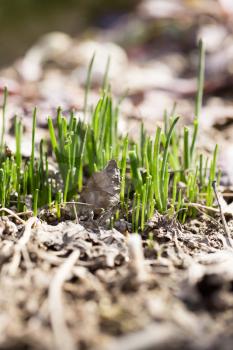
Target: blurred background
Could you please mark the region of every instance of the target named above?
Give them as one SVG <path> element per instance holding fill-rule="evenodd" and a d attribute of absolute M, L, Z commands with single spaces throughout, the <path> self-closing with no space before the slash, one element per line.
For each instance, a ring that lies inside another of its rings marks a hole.
<path fill-rule="evenodd" d="M 47 1 L 27 0 L 14 0 L 10 1 L 6 0 L 1 0 L 0 9 L 0 21 L 1 25 L 0 42 L 1 50 L 0 65 L 11 62 L 16 57 L 23 54 L 35 41 L 40 36 L 51 31 L 63 31 L 72 35 L 75 35 L 81 32 L 91 25 L 103 26 L 108 24 L 117 17 L 128 11 L 132 10 L 139 0 L 120 0 L 110 2 L 106 0 L 100 0 L 96 1 L 90 0 L 51 0 Z"/>
<path fill-rule="evenodd" d="M 177 113 L 181 115 L 183 124 L 193 121 L 194 102 L 196 92 L 198 57 L 197 43 L 200 38 L 204 40 L 206 51 L 206 73 L 204 107 L 202 111 L 201 122 L 204 137 L 199 142 L 208 152 L 217 141 L 222 147 L 221 156 L 228 172 L 232 174 L 233 108 L 232 96 L 233 78 L 233 0 L 119 0 L 115 1 L 103 0 L 52 0 L 48 1 L 26 0 L 1 0 L 0 9 L 0 21 L 1 25 L 0 38 L 1 53 L 0 58 L 0 92 L 6 84 L 11 96 L 8 107 L 9 131 L 14 114 L 24 117 L 25 129 L 30 131 L 32 106 L 38 105 L 40 112 L 38 127 L 45 133 L 47 114 L 54 114 L 58 105 L 65 111 L 76 110 L 82 117 L 85 84 L 88 66 L 94 51 L 95 57 L 89 102 L 91 106 L 97 101 L 103 81 L 107 63 L 110 57 L 109 78 L 114 97 L 118 99 L 125 96 L 121 106 L 121 131 L 128 130 L 133 137 L 138 132 L 139 124 L 143 120 L 148 130 L 153 132 L 153 127 L 162 120 L 165 109 L 169 112 L 177 102 Z"/>

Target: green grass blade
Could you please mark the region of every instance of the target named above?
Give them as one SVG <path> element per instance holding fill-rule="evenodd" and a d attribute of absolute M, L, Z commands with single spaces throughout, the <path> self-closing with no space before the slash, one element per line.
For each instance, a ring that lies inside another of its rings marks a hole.
<path fill-rule="evenodd" d="M 33 118 L 32 135 L 31 151 L 30 164 L 30 179 L 31 191 L 34 192 L 34 173 L 35 155 L 35 138 L 36 126 L 37 108 L 34 108 L 33 114 Z"/>
<path fill-rule="evenodd" d="M 162 202 L 163 203 L 165 202 L 164 193 L 164 188 L 166 171 L 166 167 L 168 163 L 169 146 L 170 144 L 172 133 L 175 127 L 175 126 L 179 119 L 179 117 L 176 117 L 173 121 L 171 125 L 168 133 L 166 138 L 166 142 L 163 154 L 163 157 L 161 171 L 160 190 Z"/>
<path fill-rule="evenodd" d="M 184 156 L 183 154 L 184 160 L 184 170 L 185 170 L 190 168 L 190 157 L 189 140 L 189 128 L 185 127 L 184 128 L 184 143 L 183 150 Z"/>
<path fill-rule="evenodd" d="M 135 150 L 130 150 L 129 152 L 129 156 L 131 169 L 132 179 L 134 183 L 135 189 L 139 191 L 139 192 L 142 191 L 142 185 L 143 183 L 142 178 L 138 164 L 138 160 L 137 155 Z"/>
<path fill-rule="evenodd" d="M 63 198 L 64 202 L 67 202 L 67 196 L 69 191 L 70 183 L 70 177 L 71 169 L 68 169 L 66 180 L 65 185 Z"/>
<path fill-rule="evenodd" d="M 22 135 L 22 124 L 20 120 L 19 121 L 17 117 L 15 117 L 15 134 L 16 146 L 16 150 L 15 157 L 17 166 L 20 170 L 22 159 L 21 149 Z"/>
<path fill-rule="evenodd" d="M 162 209 L 162 205 L 160 187 L 160 180 L 161 182 L 160 173 L 160 156 L 161 136 L 161 128 L 158 127 L 156 131 L 156 135 L 154 143 L 153 165 L 153 169 L 152 176 L 154 187 L 155 198 L 158 210 L 161 211 Z"/>
<path fill-rule="evenodd" d="M 126 175 L 127 154 L 128 152 L 128 136 L 126 136 L 123 142 L 123 146 L 121 163 L 120 167 L 121 171 L 121 183 L 120 198 L 122 209 L 124 208 L 125 196 Z"/>
<path fill-rule="evenodd" d="M 36 216 L 37 216 L 38 210 L 38 201 L 39 189 L 36 189 L 34 193 L 33 200 L 33 215 Z"/>
<path fill-rule="evenodd" d="M 199 122 L 197 118 L 195 118 L 193 124 L 193 128 L 194 126 L 192 141 L 190 149 L 190 162 L 192 162 L 194 157 L 194 161 L 195 159 L 195 147 L 197 139 L 198 132 L 199 126 Z"/>

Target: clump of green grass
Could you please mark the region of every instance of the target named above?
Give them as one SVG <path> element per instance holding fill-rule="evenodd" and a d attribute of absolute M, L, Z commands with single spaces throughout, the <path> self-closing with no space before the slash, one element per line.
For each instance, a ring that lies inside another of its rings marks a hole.
<path fill-rule="evenodd" d="M 58 220 L 61 216 L 61 206 L 68 201 L 74 200 L 78 201 L 79 194 L 83 186 L 84 172 L 91 176 L 93 172 L 103 169 L 110 159 L 116 159 L 121 172 L 120 208 L 116 215 L 123 217 L 132 222 L 132 231 L 137 232 L 144 229 L 147 221 L 151 218 L 156 210 L 165 214 L 176 215 L 183 223 L 188 217 L 196 215 L 196 210 L 192 204 L 199 203 L 209 206 L 213 205 L 214 196 L 212 188 L 212 182 L 216 176 L 216 163 L 218 147 L 216 147 L 210 160 L 198 152 L 196 148 L 199 126 L 199 117 L 202 103 L 204 74 L 204 48 L 200 41 L 199 48 L 199 64 L 198 85 L 194 121 L 191 127 L 184 126 L 182 136 L 177 126 L 179 120 L 174 107 L 170 114 L 166 112 L 164 116 L 164 129 L 156 127 L 154 139 L 147 135 L 143 125 L 141 127 L 140 139 L 138 143 L 128 139 L 127 135 L 123 137 L 118 132 L 118 119 L 119 105 L 114 106 L 106 76 L 110 61 L 107 68 L 100 99 L 93 111 L 89 122 L 86 121 L 88 110 L 87 99 L 91 81 L 91 71 L 94 61 L 94 55 L 89 67 L 84 106 L 84 120 L 78 119 L 71 111 L 69 121 L 63 114 L 61 108 L 58 108 L 56 119 L 48 118 L 48 126 L 53 157 L 59 170 L 57 174 L 51 173 L 49 165 L 48 145 L 45 140 L 41 140 L 39 147 L 39 158 L 35 157 L 36 108 L 33 113 L 33 121 L 31 155 L 27 161 L 23 161 L 21 151 L 22 123 L 16 116 L 15 120 L 15 129 L 16 151 L 14 155 L 8 155 L 4 150 L 5 116 L 7 96 L 7 90 L 4 91 L 3 108 L 3 125 L 1 141 L 0 174 L 0 204 L 2 208 L 14 206 L 19 211 L 31 208 L 36 216 L 39 209 L 45 206 L 49 208 L 56 207 Z"/>

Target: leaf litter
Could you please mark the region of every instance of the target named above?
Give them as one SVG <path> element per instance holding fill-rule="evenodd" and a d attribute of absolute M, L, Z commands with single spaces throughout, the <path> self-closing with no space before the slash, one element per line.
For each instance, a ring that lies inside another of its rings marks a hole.
<path fill-rule="evenodd" d="M 1 323 L 0 349 L 100 349 L 113 350 L 119 347 L 123 349 L 181 349 L 218 349 L 220 345 L 222 349 L 228 349 L 233 337 L 231 324 L 232 320 L 233 296 L 232 292 L 233 276 L 232 270 L 233 252 L 228 246 L 224 246 L 224 231 L 220 224 L 203 216 L 182 225 L 171 219 L 158 213 L 152 218 L 141 237 L 137 234 L 123 234 L 115 229 L 106 229 L 105 225 L 96 225 L 94 217 L 87 227 L 85 221 L 64 221 L 54 226 L 31 217 L 25 224 L 14 218 L 1 217 L 0 263 L 1 267 L 0 281 L 1 291 L 0 297 Z M 109 192 L 107 191 L 108 206 L 110 205 Z M 115 194 L 114 189 L 111 194 L 113 202 Z M 232 225 L 231 219 L 227 224 Z M 106 173 L 106 167 L 102 175 Z"/>

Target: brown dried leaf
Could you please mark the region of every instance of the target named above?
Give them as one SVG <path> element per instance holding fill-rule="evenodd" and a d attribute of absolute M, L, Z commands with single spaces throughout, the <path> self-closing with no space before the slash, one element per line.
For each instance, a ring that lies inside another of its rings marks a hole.
<path fill-rule="evenodd" d="M 120 172 L 118 167 L 116 161 L 112 159 L 108 163 L 107 165 L 102 171 L 94 173 L 88 181 L 86 186 L 83 189 L 80 196 L 80 200 L 93 206 L 94 211 L 96 209 L 102 208 L 106 209 L 111 208 L 117 205 L 119 201 L 120 187 Z"/>

